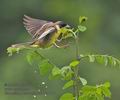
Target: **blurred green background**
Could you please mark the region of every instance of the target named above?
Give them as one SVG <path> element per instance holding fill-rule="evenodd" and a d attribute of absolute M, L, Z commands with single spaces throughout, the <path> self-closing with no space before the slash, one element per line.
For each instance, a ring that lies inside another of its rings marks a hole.
<path fill-rule="evenodd" d="M 9 58 L 6 52 L 6 48 L 12 44 L 27 41 L 31 38 L 23 26 L 22 22 L 22 18 L 24 14 L 37 18 L 54 21 L 61 20 L 69 24 L 74 27 L 78 25 L 78 19 L 80 15 L 88 16 L 87 26 L 88 30 L 84 33 L 80 33 L 80 53 L 87 54 L 85 53 L 106 54 L 111 55 L 118 58 L 120 57 L 120 0 L 0 0 L 0 100 L 34 100 L 32 99 L 39 100 L 57 100 L 62 93 L 63 81 L 55 80 L 57 81 L 50 81 L 45 78 L 40 76 L 37 66 L 31 66 L 27 63 L 26 56 L 25 56 L 27 52 L 23 52 L 19 54 L 16 54 Z M 82 62 L 80 68 L 80 75 L 88 80 L 88 85 L 93 85 L 103 83 L 106 81 L 111 81 L 112 100 L 120 100 L 120 69 L 118 70 L 113 68 L 105 67 L 103 65 L 93 64 L 85 62 Z M 20 83 L 29 84 L 35 87 L 40 85 L 43 80 L 48 87 L 47 91 L 51 92 L 51 94 L 45 97 L 40 95 L 35 98 L 31 95 L 5 95 L 4 85 L 5 83 L 10 84 Z M 69 48 L 63 49 L 52 48 L 49 50 L 42 50 L 40 51 L 44 56 L 49 58 L 54 63 L 59 66 L 66 65 L 75 58 L 75 50 L 74 41 L 70 41 L 72 42 Z"/>

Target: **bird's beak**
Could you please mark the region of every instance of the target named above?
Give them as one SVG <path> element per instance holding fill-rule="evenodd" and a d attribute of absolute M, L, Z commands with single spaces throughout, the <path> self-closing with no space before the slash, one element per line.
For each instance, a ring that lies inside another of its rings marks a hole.
<path fill-rule="evenodd" d="M 69 25 L 64 26 L 68 29 L 70 29 L 72 27 Z"/>

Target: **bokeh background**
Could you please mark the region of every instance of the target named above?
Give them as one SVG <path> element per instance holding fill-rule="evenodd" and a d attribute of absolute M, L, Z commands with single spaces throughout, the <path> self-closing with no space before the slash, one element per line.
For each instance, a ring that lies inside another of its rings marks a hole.
<path fill-rule="evenodd" d="M 62 93 L 61 91 L 63 91 L 61 87 L 63 86 L 63 81 L 58 80 L 50 81 L 44 77 L 40 77 L 37 66 L 30 66 L 26 59 L 26 52 L 21 52 L 23 53 L 13 55 L 12 57 L 8 57 L 6 53 L 6 48 L 12 44 L 27 41 L 31 38 L 23 26 L 22 22 L 22 18 L 24 14 L 37 18 L 54 21 L 58 20 L 62 20 L 74 27 L 78 25 L 78 19 L 80 15 L 88 16 L 87 27 L 87 31 L 83 33 L 80 33 L 80 53 L 87 54 L 85 53 L 106 54 L 111 55 L 115 57 L 120 58 L 120 0 L 0 0 L 0 100 L 31 100 L 35 99 L 36 100 L 58 100 L 58 99 Z M 80 75 L 88 80 L 88 85 L 93 85 L 103 83 L 107 81 L 111 82 L 112 100 L 120 100 L 120 69 L 115 69 L 111 67 L 104 67 L 104 65 L 92 64 L 93 63 L 82 62 L 80 68 Z M 31 95 L 5 95 L 4 85 L 5 83 L 10 84 L 14 84 L 19 83 L 29 84 L 34 87 L 38 86 L 44 81 L 48 87 L 47 90 L 51 92 L 51 95 L 46 96 L 40 95 L 35 98 Z M 65 49 L 52 48 L 48 50 L 40 50 L 41 54 L 48 58 L 54 63 L 59 66 L 66 65 L 75 58 L 75 50 L 74 41 L 71 40 L 72 42 L 69 48 Z"/>

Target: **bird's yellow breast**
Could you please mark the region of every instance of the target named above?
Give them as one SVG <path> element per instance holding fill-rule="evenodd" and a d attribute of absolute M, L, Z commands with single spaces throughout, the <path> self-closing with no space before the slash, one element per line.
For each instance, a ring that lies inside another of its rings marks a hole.
<path fill-rule="evenodd" d="M 61 33 L 62 32 L 58 31 L 54 33 L 53 33 L 49 41 L 48 46 L 51 45 L 53 45 L 56 41 Z"/>
<path fill-rule="evenodd" d="M 57 25 L 56 28 L 57 30 L 49 35 L 48 37 L 40 41 L 37 41 L 33 44 L 39 45 L 39 47 L 44 48 L 46 48 L 52 46 L 56 41 L 60 35 L 61 33 L 60 29 Z"/>

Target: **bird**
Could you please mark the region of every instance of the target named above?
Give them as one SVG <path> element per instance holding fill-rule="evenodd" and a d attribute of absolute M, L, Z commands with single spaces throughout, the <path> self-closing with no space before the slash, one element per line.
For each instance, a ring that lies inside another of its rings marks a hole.
<path fill-rule="evenodd" d="M 59 48 L 60 46 L 59 47 L 56 43 L 56 41 L 62 41 L 60 40 L 62 36 L 64 33 L 63 34 L 60 30 L 63 28 L 69 29 L 70 27 L 71 26 L 67 24 L 62 21 L 58 21 L 54 22 L 50 21 L 42 20 L 30 17 L 26 15 L 24 15 L 23 20 L 24 27 L 26 28 L 27 32 L 31 35 L 32 39 L 32 41 L 24 43 L 20 43 L 12 45 L 12 47 L 18 48 L 23 47 L 21 48 L 29 47 L 33 47 L 46 48 L 50 47 L 54 45 Z"/>

